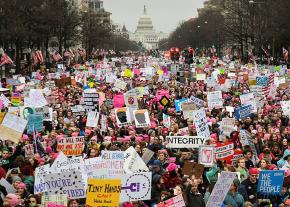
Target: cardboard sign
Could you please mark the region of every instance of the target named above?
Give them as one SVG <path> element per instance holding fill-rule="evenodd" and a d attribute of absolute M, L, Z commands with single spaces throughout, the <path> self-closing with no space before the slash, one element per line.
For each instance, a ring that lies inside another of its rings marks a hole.
<path fill-rule="evenodd" d="M 99 113 L 94 111 L 89 111 L 88 114 L 86 124 L 87 127 L 98 127 L 99 115 Z"/>
<path fill-rule="evenodd" d="M 146 147 L 144 154 L 143 152 L 142 158 L 145 164 L 147 164 L 151 159 L 155 153 L 149 149 L 147 148 Z"/>
<path fill-rule="evenodd" d="M 210 133 L 209 128 L 207 122 L 207 120 L 204 108 L 200 108 L 199 110 L 193 111 L 193 121 L 195 125 L 197 133 L 198 136 L 203 137 L 208 139 L 210 137 Z"/>
<path fill-rule="evenodd" d="M 119 206 L 120 197 L 121 189 L 121 180 L 100 180 L 89 178 L 88 180 L 87 191 L 86 202 L 86 206 L 95 207 L 106 206 L 110 207 L 114 207 Z"/>
<path fill-rule="evenodd" d="M 55 81 L 55 86 L 57 86 L 59 88 L 64 88 L 66 86 L 71 85 L 71 77 L 64 77 L 66 78 L 57 79 L 53 80 Z"/>
<path fill-rule="evenodd" d="M 167 136 L 166 139 L 168 143 L 166 146 L 168 148 L 199 148 L 199 146 L 205 144 L 206 138 L 197 136 Z"/>
<path fill-rule="evenodd" d="M 207 93 L 207 97 L 208 107 L 210 110 L 214 108 L 219 109 L 217 108 L 222 108 L 223 106 L 222 92 L 220 91 L 212 91 L 214 92 L 209 92 Z"/>
<path fill-rule="evenodd" d="M 156 207 L 182 207 L 186 206 L 182 195 L 177 195 L 179 196 L 176 196 L 167 200 L 156 205 Z"/>
<path fill-rule="evenodd" d="M 64 206 L 66 207 L 68 202 L 68 198 L 67 195 L 62 194 L 54 195 L 47 195 L 43 194 L 41 197 L 41 207 L 47 207 L 47 205 L 60 205 L 61 207 Z"/>
<path fill-rule="evenodd" d="M 243 106 L 236 108 L 235 109 L 234 114 L 236 119 L 239 120 L 244 118 L 251 117 L 252 115 L 252 106 L 250 105 L 243 105 Z"/>
<path fill-rule="evenodd" d="M 182 103 L 181 110 L 182 108 L 183 114 L 189 113 L 187 112 L 192 111 L 197 110 L 197 108 L 195 104 L 194 103 L 190 103 L 184 102 L 186 103 Z"/>
<path fill-rule="evenodd" d="M 0 135 L 2 139 L 10 140 L 16 143 L 17 143 L 21 136 L 27 124 L 27 120 L 21 118 L 15 115 L 8 113 L 7 113 L 4 118 L 0 126 L 1 135 Z"/>
<path fill-rule="evenodd" d="M 132 146 L 125 151 L 125 156 L 124 169 L 126 173 L 133 173 L 144 172 L 148 172 L 149 170 L 145 163 L 144 163 L 142 159 Z"/>
<path fill-rule="evenodd" d="M 53 173 L 46 175 L 42 176 L 44 177 L 46 192 L 48 195 L 61 194 L 67 194 L 69 198 L 84 198 L 86 197 L 86 193 L 84 187 L 81 173 L 78 171 L 70 171 L 72 172 L 57 173 Z"/>
<path fill-rule="evenodd" d="M 62 151 L 65 155 L 70 156 L 76 156 L 81 155 L 84 149 L 85 142 L 84 137 L 80 136 L 78 137 L 67 137 L 61 138 L 58 140 L 57 149 L 58 151 Z"/>
<path fill-rule="evenodd" d="M 276 196 L 281 195 L 282 188 L 284 177 L 284 170 L 263 170 L 259 172 L 258 187 L 258 191 L 261 195 L 272 196 Z"/>
<path fill-rule="evenodd" d="M 35 113 L 33 114 L 29 114 L 28 117 L 27 129 L 27 133 L 32 134 L 35 132 L 41 132 L 43 129 L 43 114 L 41 113 Z"/>
<path fill-rule="evenodd" d="M 212 167 L 214 163 L 215 159 L 214 152 L 215 149 L 214 146 L 202 145 L 199 148 L 199 150 L 198 163 L 204 165 L 206 167 Z"/>
<path fill-rule="evenodd" d="M 124 202 L 146 200 L 150 200 L 151 198 L 151 193 L 152 173 L 150 172 L 139 172 L 141 173 L 137 173 L 127 174 L 122 177 L 122 186 L 121 197 L 120 202 Z"/>
<path fill-rule="evenodd" d="M 133 113 L 134 118 L 135 122 L 136 128 L 140 128 L 149 127 L 150 125 L 150 121 L 149 114 L 147 109 L 142 109 L 144 110 L 134 110 Z"/>
<path fill-rule="evenodd" d="M 130 113 L 128 109 L 129 108 L 124 107 L 123 108 L 119 108 L 115 109 L 115 113 L 118 127 L 126 126 L 131 125 Z"/>
<path fill-rule="evenodd" d="M 231 185 L 236 177 L 236 173 L 232 172 L 230 172 L 222 171 L 220 176 L 218 179 L 217 183 L 216 183 L 212 192 L 206 205 L 206 207 L 221 207 L 222 204 L 229 190 Z"/>
<path fill-rule="evenodd" d="M 229 144 L 219 146 L 218 144 L 215 148 L 215 155 L 216 159 L 222 159 L 232 156 L 234 153 L 234 145 L 233 143 L 229 143 Z"/>
<path fill-rule="evenodd" d="M 183 174 L 186 175 L 191 176 L 193 173 L 193 169 L 195 165 L 195 163 L 193 162 L 187 161 L 186 160 L 182 169 Z"/>
<path fill-rule="evenodd" d="M 50 174 L 49 173 L 49 168 L 50 168 L 49 164 L 45 164 L 47 165 L 40 166 L 35 169 L 35 174 L 34 189 L 34 193 L 36 194 L 41 192 L 45 192 L 46 191 L 45 186 L 44 175 Z"/>
<path fill-rule="evenodd" d="M 87 111 L 99 111 L 99 93 L 89 93 L 85 92 L 83 95 L 84 99 L 84 106 Z"/>

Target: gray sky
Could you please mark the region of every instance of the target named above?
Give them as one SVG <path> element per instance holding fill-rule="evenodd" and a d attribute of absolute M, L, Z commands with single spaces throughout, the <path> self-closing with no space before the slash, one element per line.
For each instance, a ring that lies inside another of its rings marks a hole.
<path fill-rule="evenodd" d="M 114 23 L 125 24 L 128 30 L 134 32 L 136 29 L 139 18 L 143 13 L 143 6 L 146 5 L 147 9 L 147 14 L 151 17 L 153 24 L 154 28 L 157 32 L 162 31 L 168 33 L 172 32 L 181 21 L 190 19 L 192 17 L 197 17 L 197 8 L 202 8 L 204 0 L 103 0 L 105 10 L 112 13 L 111 17 Z"/>

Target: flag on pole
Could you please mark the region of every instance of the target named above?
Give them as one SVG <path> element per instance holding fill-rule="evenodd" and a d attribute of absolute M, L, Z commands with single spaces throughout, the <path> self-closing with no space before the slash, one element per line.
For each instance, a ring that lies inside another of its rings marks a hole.
<path fill-rule="evenodd" d="M 9 65 L 13 64 L 13 62 L 11 58 L 5 53 L 4 52 L 0 60 L 0 66 L 2 66 L 6 64 L 11 64 Z"/>
<path fill-rule="evenodd" d="M 60 54 L 56 51 L 54 51 L 54 53 L 52 55 L 53 60 L 56 62 L 60 61 L 62 58 Z"/>
<path fill-rule="evenodd" d="M 289 54 L 288 50 L 286 50 L 283 46 L 283 56 L 285 61 L 286 61 L 287 63 Z"/>

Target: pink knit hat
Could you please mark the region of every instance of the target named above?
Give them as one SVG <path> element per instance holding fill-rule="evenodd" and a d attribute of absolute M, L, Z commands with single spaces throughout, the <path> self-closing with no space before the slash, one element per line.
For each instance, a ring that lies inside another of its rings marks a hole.
<path fill-rule="evenodd" d="M 169 172 L 173 171 L 177 169 L 177 165 L 174 163 L 170 163 L 167 168 L 168 173 Z"/>
<path fill-rule="evenodd" d="M 15 194 L 10 193 L 5 197 L 11 199 L 11 207 L 15 207 L 15 206 L 19 205 L 20 202 L 18 198 Z"/>
<path fill-rule="evenodd" d="M 17 187 L 22 189 L 26 189 L 26 187 L 25 183 L 21 182 L 22 183 L 17 184 Z"/>
<path fill-rule="evenodd" d="M 24 142 L 29 140 L 29 139 L 28 135 L 24 134 L 22 136 L 22 141 L 24 141 Z"/>
<path fill-rule="evenodd" d="M 85 129 L 85 135 L 90 135 L 91 134 L 91 130 L 87 129 Z"/>

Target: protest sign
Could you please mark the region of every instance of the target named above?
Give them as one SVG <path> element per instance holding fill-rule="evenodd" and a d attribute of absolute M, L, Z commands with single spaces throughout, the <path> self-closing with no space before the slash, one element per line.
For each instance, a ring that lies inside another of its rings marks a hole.
<path fill-rule="evenodd" d="M 35 174 L 34 189 L 34 193 L 36 194 L 41 192 L 45 192 L 46 191 L 45 187 L 45 183 L 43 175 L 45 175 L 49 174 L 49 168 L 50 168 L 49 164 L 44 165 L 40 166 L 35 169 Z"/>
<path fill-rule="evenodd" d="M 234 153 L 234 144 L 232 143 L 228 143 L 230 144 L 222 144 L 224 145 L 218 144 L 215 148 L 215 155 L 216 159 L 222 159 L 232 156 Z"/>
<path fill-rule="evenodd" d="M 247 131 L 243 129 L 241 129 L 239 134 L 240 138 L 240 141 L 243 147 L 244 146 L 249 145 L 249 141 L 247 140 L 251 139 L 251 134 Z"/>
<path fill-rule="evenodd" d="M 27 129 L 27 133 L 32 134 L 35 132 L 41 132 L 43 129 L 43 114 L 41 113 L 35 113 L 33 114 L 29 114 L 28 117 Z"/>
<path fill-rule="evenodd" d="M 168 148 L 199 148 L 199 146 L 205 144 L 206 138 L 197 136 L 167 136 L 166 139 L 168 143 L 166 146 Z"/>
<path fill-rule="evenodd" d="M 214 146 L 203 145 L 202 144 L 199 148 L 198 163 L 204 165 L 206 167 L 212 167 L 213 165 L 215 160 L 214 151 L 215 150 Z"/>
<path fill-rule="evenodd" d="M 6 113 L 4 112 L 0 112 L 0 124 L 1 124 L 4 118 Z"/>
<path fill-rule="evenodd" d="M 272 196 L 277 196 L 281 195 L 282 188 L 284 177 L 284 170 L 263 170 L 259 172 L 258 187 L 258 191 L 261 195 Z"/>
<path fill-rule="evenodd" d="M 119 79 L 115 79 L 115 81 L 114 86 L 120 90 L 125 90 L 127 86 L 127 83 L 124 81 Z"/>
<path fill-rule="evenodd" d="M 121 189 L 121 180 L 114 180 L 109 179 L 101 180 L 89 178 L 88 181 L 87 192 L 86 201 L 86 205 L 92 207 L 101 207 L 99 206 L 115 207 L 119 206 L 120 197 Z"/>
<path fill-rule="evenodd" d="M 11 102 L 9 100 L 5 95 L 1 93 L 0 96 L 0 103 L 2 100 L 2 104 L 3 103 L 5 107 L 8 107 Z"/>
<path fill-rule="evenodd" d="M 51 173 L 72 172 L 70 171 L 76 170 L 74 171 L 79 171 L 83 172 L 84 164 L 82 157 L 74 157 L 74 156 L 70 158 L 66 157 L 62 151 L 59 152 L 57 157 L 49 169 Z"/>
<path fill-rule="evenodd" d="M 122 93 L 123 94 L 118 94 L 114 95 L 113 100 L 113 104 L 114 108 L 120 108 L 124 106 L 125 102 L 124 94 Z"/>
<path fill-rule="evenodd" d="M 234 114 L 236 119 L 239 120 L 244 118 L 251 117 L 252 115 L 252 105 L 243 105 L 243 106 L 236 108 L 235 107 Z"/>
<path fill-rule="evenodd" d="M 42 93 L 42 90 L 40 89 L 30 89 L 29 94 L 28 102 L 27 105 L 25 104 L 25 100 L 24 102 L 24 106 L 27 106 L 38 108 L 42 107 L 48 104 L 45 98 Z"/>
<path fill-rule="evenodd" d="M 79 115 L 85 115 L 85 108 L 81 105 L 76 105 L 74 106 L 73 107 L 72 105 L 71 110 L 74 116 L 75 117 Z"/>
<path fill-rule="evenodd" d="M 170 105 L 170 101 L 168 97 L 164 96 L 160 98 L 162 99 L 159 100 L 159 102 L 163 107 L 166 107 Z"/>
<path fill-rule="evenodd" d="M 170 116 L 166 114 L 163 113 L 163 126 L 167 128 L 170 128 L 171 123 Z"/>
<path fill-rule="evenodd" d="M 92 158 L 86 159 L 84 161 L 84 169 L 88 178 L 101 179 L 110 179 L 108 170 L 105 166 L 105 160 L 104 160 L 100 157 L 94 157 L 96 158 Z M 119 166 L 121 165 L 116 165 Z"/>
<path fill-rule="evenodd" d="M 182 103 L 186 102 L 188 99 L 189 98 L 182 98 L 184 99 L 176 100 L 175 101 L 175 106 L 176 112 L 180 112 L 182 109 L 181 105 L 182 107 Z"/>
<path fill-rule="evenodd" d="M 35 112 L 38 112 L 43 114 L 43 121 L 52 121 L 53 117 L 52 118 L 52 113 L 53 109 L 51 107 L 45 106 L 41 108 L 35 108 Z"/>
<path fill-rule="evenodd" d="M 134 110 L 133 113 L 136 128 L 138 128 L 149 127 L 150 125 L 150 121 L 149 114 L 147 109 L 142 109 L 144 110 Z"/>
<path fill-rule="evenodd" d="M 280 102 L 283 112 L 284 115 L 289 117 L 290 115 L 290 101 L 282 101 Z"/>
<path fill-rule="evenodd" d="M 252 107 L 252 111 L 253 113 L 257 112 L 257 109 L 255 101 L 254 93 L 246 93 L 248 94 L 244 94 L 240 95 L 240 99 L 242 104 L 245 105 L 251 105 Z"/>
<path fill-rule="evenodd" d="M 34 145 L 32 144 L 28 144 L 24 146 L 25 156 L 26 157 L 34 157 Z"/>
<path fill-rule="evenodd" d="M 36 112 L 35 108 L 33 107 L 27 107 L 21 106 L 19 107 L 20 109 L 20 117 L 25 119 L 28 120 L 30 114 L 35 114 Z"/>
<path fill-rule="evenodd" d="M 11 193 L 16 193 L 16 190 L 13 185 L 10 184 L 6 179 L 2 177 L 0 181 L 0 185 L 4 187 L 5 187 L 6 191 L 8 194 Z"/>
<path fill-rule="evenodd" d="M 152 173 L 150 172 L 139 172 L 141 173 L 137 173 L 127 174 L 122 177 L 122 184 L 120 202 L 138 201 L 143 200 L 150 200 L 151 198 L 151 193 Z"/>
<path fill-rule="evenodd" d="M 66 86 L 71 85 L 71 77 L 64 77 L 66 78 L 56 79 L 54 80 L 55 84 L 58 88 L 64 88 Z"/>
<path fill-rule="evenodd" d="M 119 108 L 115 109 L 115 113 L 118 127 L 126 126 L 131 125 L 131 122 L 130 115 L 129 111 L 127 107 L 122 107 L 124 108 Z"/>
<path fill-rule="evenodd" d="M 99 117 L 99 113 L 94 111 L 90 111 L 86 114 L 88 114 L 87 117 L 86 126 L 89 127 L 97 127 L 98 125 Z"/>
<path fill-rule="evenodd" d="M 86 110 L 87 111 L 99 111 L 99 93 L 95 92 L 96 93 L 92 92 L 84 92 L 83 96 L 84 98 L 84 107 Z"/>
<path fill-rule="evenodd" d="M 57 149 L 58 151 L 62 151 L 65 155 L 69 156 L 73 156 L 81 155 L 84 149 L 85 141 L 83 136 L 78 136 L 80 137 L 65 137 L 61 138 L 58 140 Z"/>
<path fill-rule="evenodd" d="M 108 171 L 108 178 L 112 178 L 119 177 L 123 176 L 124 172 L 123 167 L 124 169 L 125 162 L 124 157 L 125 159 L 125 153 L 127 152 L 121 151 L 103 151 L 101 155 L 102 159 L 104 162 L 105 163 L 101 166 Z"/>
<path fill-rule="evenodd" d="M 11 103 L 15 106 L 19 106 L 21 102 L 21 97 L 20 93 L 12 93 L 11 99 Z"/>
<path fill-rule="evenodd" d="M 158 207 L 184 207 L 186 206 L 182 195 L 183 194 L 176 196 L 172 198 L 168 199 L 163 202 L 160 203 L 155 206 Z"/>
<path fill-rule="evenodd" d="M 124 98 L 125 100 L 125 104 L 127 107 L 134 106 L 138 106 L 138 94 L 139 94 L 141 93 L 137 93 L 134 91 L 129 91 L 125 94 Z M 137 88 L 138 92 L 140 91 Z"/>
<path fill-rule="evenodd" d="M 18 142 L 20 137 L 21 137 L 24 130 L 27 124 L 27 120 L 21 118 L 15 115 L 8 113 L 7 112 L 0 126 L 0 130 L 1 132 L 0 137 L 5 140 L 5 139 L 10 140 L 16 143 L 17 142 Z"/>
<path fill-rule="evenodd" d="M 192 102 L 193 103 L 197 106 L 199 107 L 203 107 L 204 105 L 204 101 L 196 97 L 192 96 L 191 96 L 189 100 L 188 101 L 188 102 Z"/>
<path fill-rule="evenodd" d="M 105 132 L 107 131 L 108 125 L 107 120 L 107 116 L 103 115 L 101 115 L 101 120 L 100 121 L 101 127 L 100 131 Z"/>
<path fill-rule="evenodd" d="M 141 157 L 139 155 L 135 150 L 134 147 L 130 146 L 125 152 L 125 156 L 124 169 L 126 173 L 130 173 L 145 172 L 149 171 L 148 167 L 146 165 L 143 161 Z"/>
<path fill-rule="evenodd" d="M 44 174 L 43 176 L 45 183 L 46 192 L 48 195 L 59 194 L 67 194 L 69 198 L 84 198 L 86 197 L 86 193 L 84 187 L 81 173 L 78 171 L 69 171 L 71 172 L 54 173 L 48 174 Z"/>
<path fill-rule="evenodd" d="M 230 136 L 230 134 L 231 132 L 236 130 L 235 123 L 235 119 L 233 118 L 223 118 L 221 124 L 222 134 L 227 135 L 225 136 Z"/>
<path fill-rule="evenodd" d="M 189 111 L 193 111 L 198 109 L 197 108 L 195 104 L 190 102 L 184 102 L 183 104 L 182 102 L 181 108 L 183 112 L 183 114 L 185 114 L 189 112 Z"/>
<path fill-rule="evenodd" d="M 169 90 L 162 90 L 160 89 L 156 91 L 156 96 L 158 101 L 160 101 L 163 96 L 167 97 L 168 99 L 170 97 L 169 92 Z"/>
<path fill-rule="evenodd" d="M 231 185 L 236 177 L 236 173 L 232 172 L 230 172 L 222 171 L 220 177 L 219 177 L 217 182 L 214 187 L 212 192 L 206 205 L 206 207 L 221 207 L 222 204 L 229 190 Z"/>
<path fill-rule="evenodd" d="M 145 164 L 146 164 L 150 161 L 154 154 L 154 152 L 147 148 L 146 147 L 144 154 L 143 152 L 142 158 Z"/>
<path fill-rule="evenodd" d="M 185 162 L 182 169 L 183 174 L 186 175 L 191 176 L 193 173 L 193 169 L 196 163 L 195 163 L 192 161 L 185 161 Z"/>
<path fill-rule="evenodd" d="M 211 109 L 216 108 L 216 109 L 224 107 L 223 106 L 222 92 L 220 91 L 211 91 L 213 92 L 208 92 L 207 95 L 208 108 Z"/>
<path fill-rule="evenodd" d="M 193 111 L 193 121 L 196 128 L 197 134 L 198 136 L 203 137 L 208 139 L 210 137 L 210 133 L 209 128 L 207 122 L 207 120 L 204 108 L 200 108 L 199 110 Z"/>

